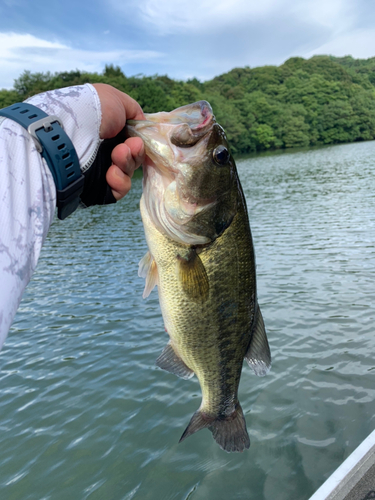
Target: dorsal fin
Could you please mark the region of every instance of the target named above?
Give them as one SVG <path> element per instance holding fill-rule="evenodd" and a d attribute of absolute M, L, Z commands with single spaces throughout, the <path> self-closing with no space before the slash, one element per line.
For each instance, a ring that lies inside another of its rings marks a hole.
<path fill-rule="evenodd" d="M 257 376 L 265 376 L 271 368 L 271 357 L 270 350 L 266 334 L 263 318 L 259 306 L 257 306 L 257 309 L 254 328 L 252 334 L 250 344 L 245 356 L 246 361 L 253 370 Z"/>

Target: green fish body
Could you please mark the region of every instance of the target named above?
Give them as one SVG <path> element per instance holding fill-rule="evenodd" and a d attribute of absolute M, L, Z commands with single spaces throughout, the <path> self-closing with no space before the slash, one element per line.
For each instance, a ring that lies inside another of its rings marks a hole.
<path fill-rule="evenodd" d="M 208 103 L 202 101 L 167 113 L 146 115 L 146 122 L 131 122 L 128 134 L 141 136 L 144 141 L 148 158 L 144 174 L 144 191 L 141 201 L 141 213 L 149 251 L 140 263 L 139 274 L 146 278 L 145 297 L 157 285 L 163 318 L 170 340 L 157 361 L 158 366 L 185 379 L 197 375 L 202 391 L 202 402 L 182 436 L 181 441 L 202 428 L 209 428 L 220 447 L 229 452 L 249 449 L 250 442 L 241 406 L 238 400 L 238 390 L 244 358 L 257 375 L 264 376 L 270 368 L 271 357 L 263 321 L 257 299 L 254 250 L 245 201 L 233 159 L 229 153 L 224 131 L 215 121 Z"/>

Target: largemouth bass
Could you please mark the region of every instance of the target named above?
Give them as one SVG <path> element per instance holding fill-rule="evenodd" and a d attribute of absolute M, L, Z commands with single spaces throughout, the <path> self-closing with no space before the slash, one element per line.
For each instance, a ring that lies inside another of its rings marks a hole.
<path fill-rule="evenodd" d="M 271 358 L 265 328 L 257 299 L 255 259 L 246 203 L 233 158 L 230 153 L 224 129 L 216 122 L 209 104 L 205 100 L 176 109 L 169 113 L 146 114 L 146 121 L 128 121 L 128 135 L 143 138 L 147 156 L 144 166 L 143 191 L 140 207 L 149 251 L 140 262 L 139 275 L 146 279 L 144 298 L 157 284 L 162 315 L 170 340 L 156 362 L 159 367 L 186 379 L 196 375 L 202 389 L 202 403 L 191 419 L 180 441 L 201 429 L 208 428 L 221 448 L 228 452 L 242 451 L 250 446 L 244 415 L 238 399 L 238 389 L 244 358 L 258 377 L 265 375 L 270 368 Z"/>

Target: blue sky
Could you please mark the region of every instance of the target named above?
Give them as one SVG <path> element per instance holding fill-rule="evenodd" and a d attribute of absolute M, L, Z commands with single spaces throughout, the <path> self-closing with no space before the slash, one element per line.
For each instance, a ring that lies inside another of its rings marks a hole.
<path fill-rule="evenodd" d="M 280 65 L 291 56 L 310 57 L 315 54 L 350 55 L 357 58 L 375 57 L 375 2 L 371 0 L 140 0 L 47 0 L 0 0 L 0 88 L 12 88 L 14 80 L 26 69 L 33 72 L 81 70 L 101 72 L 106 63 L 120 66 L 127 76 L 142 74 L 148 75 L 165 74 L 177 79 L 196 77 L 203 81 L 240 66 Z"/>

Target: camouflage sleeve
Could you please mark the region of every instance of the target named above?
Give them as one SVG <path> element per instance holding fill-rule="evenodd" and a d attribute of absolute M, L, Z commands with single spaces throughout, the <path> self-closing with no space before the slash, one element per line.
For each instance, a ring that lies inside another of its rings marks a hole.
<path fill-rule="evenodd" d="M 25 129 L 11 120 L 0 118 L 0 349 L 4 342 L 25 289 L 37 264 L 41 249 L 54 216 L 56 203 L 56 192 L 53 178 L 45 161 L 37 151 L 31 138 Z M 99 137 L 99 130 L 101 119 L 100 101 L 94 87 L 88 84 L 82 86 L 70 87 L 40 94 L 27 100 L 51 115 L 56 115 L 61 119 L 65 130 L 73 142 L 79 158 L 82 172 L 88 170 L 96 158 L 101 141 Z"/>

